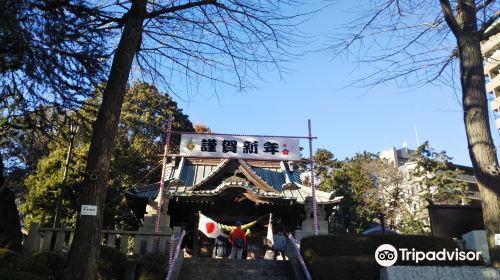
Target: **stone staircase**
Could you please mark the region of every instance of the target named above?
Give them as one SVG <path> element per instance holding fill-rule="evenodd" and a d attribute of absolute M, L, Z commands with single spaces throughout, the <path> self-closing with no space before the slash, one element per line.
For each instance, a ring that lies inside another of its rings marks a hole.
<path fill-rule="evenodd" d="M 180 273 L 179 280 L 209 280 L 213 279 L 222 280 L 293 280 L 295 279 L 292 267 L 289 261 L 276 261 L 259 259 L 255 260 L 222 259 L 200 258 L 184 259 Z"/>

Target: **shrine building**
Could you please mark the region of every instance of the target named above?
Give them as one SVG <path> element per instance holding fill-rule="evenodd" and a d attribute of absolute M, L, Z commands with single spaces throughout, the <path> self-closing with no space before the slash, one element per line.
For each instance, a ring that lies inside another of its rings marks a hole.
<path fill-rule="evenodd" d="M 198 211 L 221 224 L 232 225 L 237 221 L 247 223 L 261 218 L 261 221 L 250 229 L 249 247 L 254 247 L 253 251 L 262 251 L 262 239 L 266 234 L 269 213 L 273 215 L 273 229 L 294 233 L 297 239 L 313 234 L 312 199 L 312 188 L 302 185 L 298 162 L 293 160 L 286 160 L 289 155 L 294 153 L 294 145 L 298 146 L 298 142 L 289 144 L 276 143 L 275 153 L 267 155 L 269 159 L 257 160 L 255 154 L 246 159 L 244 154 L 238 155 L 236 151 L 227 156 L 221 148 L 220 154 L 209 157 L 192 156 L 188 153 L 182 154 L 182 144 L 194 150 L 199 145 L 203 148 L 204 138 L 194 139 L 190 136 L 189 140 L 181 141 L 181 154 L 170 157 L 165 172 L 163 205 L 160 217 L 160 228 L 162 232 L 168 231 L 175 226 L 181 226 L 197 239 L 197 215 Z M 155 227 L 157 204 L 159 200 L 160 182 L 151 185 L 134 186 L 126 191 L 126 196 L 135 214 L 144 220 L 144 228 L 150 229 Z M 333 194 L 315 190 L 320 233 L 328 233 L 328 218 L 334 206 L 339 203 L 342 197 L 337 197 Z M 217 139 L 215 135 L 215 142 L 233 141 L 234 146 L 246 139 L 229 140 Z M 251 138 L 252 145 L 263 142 L 265 146 L 269 141 Z M 254 152 L 258 152 L 258 146 L 255 146 Z"/>

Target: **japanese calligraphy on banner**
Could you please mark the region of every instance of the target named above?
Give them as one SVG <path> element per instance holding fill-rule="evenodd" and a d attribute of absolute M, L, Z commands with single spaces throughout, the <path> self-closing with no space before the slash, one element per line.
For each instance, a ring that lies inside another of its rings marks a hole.
<path fill-rule="evenodd" d="M 279 160 L 300 160 L 300 153 L 299 138 L 293 138 L 268 137 L 244 136 L 212 135 L 208 134 L 181 134 L 180 155 L 185 156 L 210 157 L 233 158 L 256 159 Z"/>

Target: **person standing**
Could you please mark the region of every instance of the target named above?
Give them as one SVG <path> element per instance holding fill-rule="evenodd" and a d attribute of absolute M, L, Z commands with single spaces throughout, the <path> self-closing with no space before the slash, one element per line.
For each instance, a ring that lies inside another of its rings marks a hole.
<path fill-rule="evenodd" d="M 226 245 L 228 236 L 223 233 L 221 233 L 215 240 L 214 248 L 213 251 L 212 258 L 223 258 L 227 256 L 227 247 Z"/>
<path fill-rule="evenodd" d="M 280 254 L 283 260 L 286 260 L 286 255 L 285 255 L 287 239 L 285 235 L 284 234 L 282 229 L 280 229 L 278 233 L 279 234 L 274 235 L 273 239 L 274 241 L 273 247 L 274 255 L 274 259 L 276 260 L 278 253 Z"/>
<path fill-rule="evenodd" d="M 246 246 L 247 241 L 246 240 L 246 236 L 245 232 L 241 229 L 241 225 L 242 225 L 240 221 L 237 221 L 235 225 L 236 225 L 236 228 L 231 231 L 228 239 L 232 246 L 230 256 L 229 258 L 232 259 L 236 258 L 238 259 L 242 259 L 243 251 Z"/>

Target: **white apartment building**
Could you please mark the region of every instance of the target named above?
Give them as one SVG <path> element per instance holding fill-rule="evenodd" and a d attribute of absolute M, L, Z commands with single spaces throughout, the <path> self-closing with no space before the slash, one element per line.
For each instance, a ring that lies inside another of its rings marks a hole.
<path fill-rule="evenodd" d="M 497 129 L 500 129 L 500 33 L 499 33 L 482 42 L 481 43 L 481 49 L 484 59 L 484 72 L 488 79 L 487 78 L 486 88 L 487 92 L 493 95 L 493 98 L 491 102 L 491 106 L 495 116 L 495 124 Z M 490 27 L 489 31 L 500 28 L 500 21 L 498 21 Z"/>
<path fill-rule="evenodd" d="M 399 149 L 392 147 L 380 153 L 380 157 L 389 161 L 400 171 L 403 179 L 402 185 L 403 189 L 403 194 L 408 202 L 406 209 L 409 213 L 413 214 L 420 219 L 424 225 L 429 226 L 430 224 L 427 208 L 428 204 L 424 197 L 425 193 L 425 189 L 418 183 L 418 179 L 412 178 L 412 172 L 416 166 L 416 162 L 411 160 L 411 153 L 414 152 L 406 147 Z M 457 168 L 463 171 L 465 173 L 458 179 L 468 183 L 470 194 L 470 200 L 469 204 L 480 204 L 479 194 L 477 184 L 471 167 L 457 165 L 453 165 Z M 433 188 L 431 186 L 431 193 L 433 192 Z"/>

